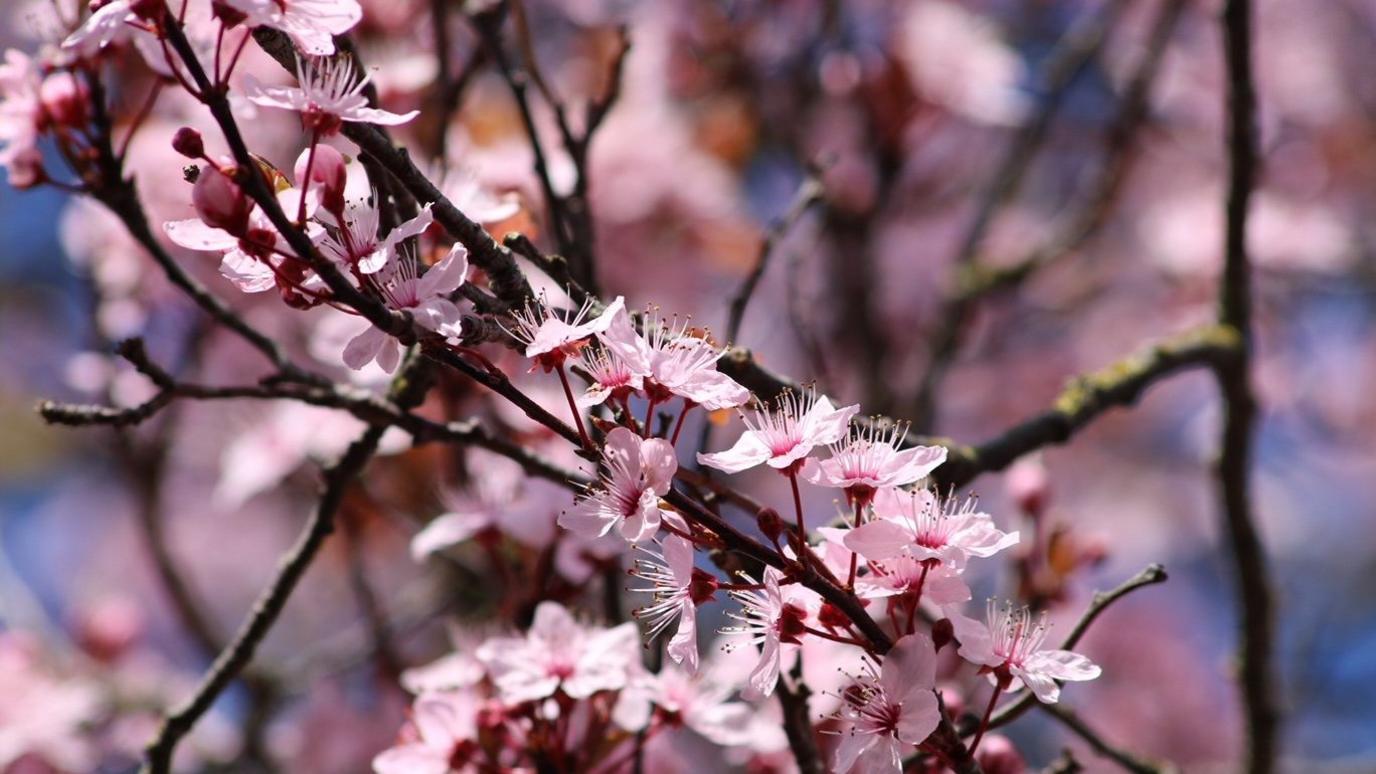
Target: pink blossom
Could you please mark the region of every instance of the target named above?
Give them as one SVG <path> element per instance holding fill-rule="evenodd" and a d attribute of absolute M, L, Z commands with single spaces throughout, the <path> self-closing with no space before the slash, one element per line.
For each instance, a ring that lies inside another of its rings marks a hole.
<path fill-rule="evenodd" d="M 744 405 L 751 395 L 748 390 L 716 369 L 716 364 L 725 351 L 690 333 L 687 320 L 680 324 L 662 320 L 649 329 L 648 337 L 638 334 L 625 310 L 619 310 L 599 339 L 631 373 L 641 378 L 643 387 L 650 399 L 659 402 L 678 396 L 693 404 L 711 411 Z"/>
<path fill-rule="evenodd" d="M 717 585 L 712 576 L 695 568 L 693 543 L 677 535 L 668 535 L 660 543 L 661 551 L 640 547 L 650 557 L 637 559 L 632 574 L 651 583 L 651 587 L 631 589 L 638 592 L 654 594 L 652 603 L 635 611 L 636 617 L 648 625 L 648 639 L 654 639 L 676 621 L 677 629 L 667 648 L 667 653 L 676 663 L 683 664 L 689 672 L 696 672 L 699 662 L 696 625 L 696 607 L 711 596 Z"/>
<path fill-rule="evenodd" d="M 883 658 L 879 666 L 866 660 L 867 672 L 842 693 L 843 704 L 837 716 L 849 724 L 837 749 L 834 770 L 838 772 L 859 771 L 871 774 L 902 771 L 904 757 L 927 738 L 940 722 L 940 708 L 934 691 L 936 656 L 932 641 L 924 634 L 914 633 L 899 639 Z"/>
<path fill-rule="evenodd" d="M 660 438 L 643 439 L 627 428 L 618 427 L 608 432 L 603 449 L 604 473 L 598 486 L 587 493 L 559 517 L 558 524 L 584 537 L 600 537 L 619 525 L 623 538 L 637 543 L 654 535 L 662 522 L 659 500 L 669 489 L 677 469 L 677 462 L 672 445 Z"/>
<path fill-rule="evenodd" d="M 905 428 L 897 427 L 887 430 L 872 425 L 852 431 L 845 443 L 833 446 L 831 458 L 823 461 L 809 460 L 801 471 L 804 479 L 816 485 L 846 490 L 848 500 L 867 503 L 877 490 L 910 485 L 924 478 L 945 461 L 948 451 L 942 446 L 918 446 L 902 449 Z"/>
<path fill-rule="evenodd" d="M 368 277 L 368 285 L 381 295 L 389 308 L 409 313 L 418 325 L 445 336 L 459 335 L 460 310 L 448 297 L 463 284 L 468 270 L 467 251 L 461 244 L 455 244 L 444 259 L 419 275 L 419 259 L 410 251 L 393 252 L 391 259 L 381 271 Z M 344 349 L 343 360 L 351 369 L 358 370 L 374 360 L 389 374 L 395 370 L 401 359 L 402 345 L 396 338 L 372 324 L 353 338 Z"/>
<path fill-rule="evenodd" d="M 534 358 L 547 371 L 559 366 L 566 358 L 578 356 L 591 337 L 606 330 L 618 312 L 624 309 L 624 299 L 619 296 L 604 309 L 601 315 L 589 319 L 594 301 L 590 298 L 567 321 L 555 313 L 543 299 L 531 301 L 525 309 L 513 312 L 514 329 L 510 334 L 525 345 L 525 357 Z"/>
<path fill-rule="evenodd" d="M 743 606 L 741 611 L 727 614 L 739 622 L 738 626 L 722 629 L 722 634 L 743 638 L 748 644 L 761 646 L 759 660 L 747 679 L 747 687 L 742 695 L 751 701 L 771 695 L 778 679 L 783 645 L 799 645 L 818 605 L 815 594 L 796 584 L 781 586 L 782 573 L 774 567 L 767 567 L 764 572 L 762 589 L 731 590 L 730 595 Z M 747 576 L 746 580 L 753 584 L 754 580 Z"/>
<path fill-rule="evenodd" d="M 96 722 L 103 712 L 96 686 L 84 680 L 53 674 L 40 661 L 40 644 L 12 632 L 0 632 L 0 770 L 8 771 L 11 764 L 29 755 L 60 770 L 73 771 L 89 771 L 94 767 L 93 751 L 82 730 Z"/>
<path fill-rule="evenodd" d="M 625 686 L 630 676 L 639 670 L 640 649 L 635 624 L 625 623 L 611 629 L 585 627 L 577 622 L 562 605 L 546 600 L 536 608 L 533 622 L 525 637 L 493 638 L 478 649 L 478 658 L 485 663 L 503 700 L 512 704 L 548 698 L 559 691 L 573 699 L 585 699 L 601 691 L 618 690 Z"/>
<path fill-rule="evenodd" d="M 699 463 L 730 473 L 736 473 L 764 463 L 785 472 L 792 470 L 817 446 L 835 443 L 846 433 L 850 420 L 859 410 L 858 404 L 836 409 L 826 397 L 817 397 L 810 391 L 801 395 L 788 390 L 780 396 L 771 408 L 755 408 L 753 417 L 741 416 L 748 428 L 733 447 L 727 451 L 709 454 L 698 454 Z"/>
<path fill-rule="evenodd" d="M 518 197 L 512 193 L 498 195 L 486 187 L 473 171 L 457 167 L 446 167 L 433 176 L 446 198 L 458 209 L 476 222 L 487 224 L 496 224 L 517 214 L 521 208 Z"/>
<path fill-rule="evenodd" d="M 43 113 L 40 99 L 41 75 L 36 62 L 20 51 L 10 49 L 5 51 L 4 61 L 0 66 L 0 166 L 7 170 L 10 184 L 19 188 L 31 186 L 39 182 L 43 159 L 37 147 Z"/>
<path fill-rule="evenodd" d="M 528 477 L 519 464 L 490 452 L 474 449 L 468 453 L 468 472 L 471 481 L 463 493 L 447 492 L 441 497 L 448 511 L 433 519 L 411 541 L 411 555 L 417 562 L 434 553 L 466 541 L 508 537 L 529 548 L 538 549 L 549 544 L 556 533 L 555 514 L 566 499 L 566 490 L 551 482 Z"/>
<path fill-rule="evenodd" d="M 297 64 L 298 87 L 264 86 L 250 76 L 245 81 L 244 91 L 249 101 L 261 106 L 300 112 L 305 127 L 323 136 L 335 135 L 344 121 L 394 126 L 409 122 L 420 112 L 415 110 L 403 115 L 369 107 L 363 92 L 369 82 L 369 75 L 358 75 L 351 58 L 324 58 L 307 61 L 298 57 Z"/>
<path fill-rule="evenodd" d="M 732 746 L 748 743 L 752 732 L 751 720 L 758 712 L 746 703 L 728 700 L 736 688 L 730 682 L 718 679 L 711 669 L 695 674 L 667 665 L 657 674 L 643 674 L 622 691 L 613 715 L 620 727 L 633 731 L 643 730 L 648 724 L 652 710 L 657 710 L 667 725 L 687 727 L 717 745 Z"/>
<path fill-rule="evenodd" d="M 1083 681 L 1097 678 L 1102 670 L 1085 656 L 1066 650 L 1041 648 L 1048 629 L 1045 613 L 1035 622 L 1029 608 L 1014 608 L 1010 603 L 1000 608 L 992 599 L 987 602 L 987 624 L 948 610 L 962 659 L 989 668 L 991 681 L 1009 691 L 1019 690 L 1024 684 L 1044 703 L 1054 703 L 1059 699 L 1060 687 L 1057 681 Z"/>
<path fill-rule="evenodd" d="M 904 594 L 918 594 L 921 600 L 937 605 L 955 604 L 967 601 L 971 598 L 970 589 L 961 576 L 959 569 L 929 560 L 921 560 L 908 553 L 902 553 L 888 559 L 868 563 L 869 573 L 857 578 L 856 594 L 865 599 L 883 598 Z"/>
<path fill-rule="evenodd" d="M 976 502 L 972 497 L 962 501 L 951 498 L 939 498 L 929 490 L 910 491 L 890 489 L 879 491 L 874 500 L 874 519 L 849 532 L 844 539 L 845 545 L 872 562 L 886 560 L 905 553 L 920 561 L 931 560 L 960 571 L 970 556 L 986 558 L 1019 542 L 1018 532 L 1004 533 L 994 525 L 989 515 L 975 510 Z"/>
<path fill-rule="evenodd" d="M 406 240 L 422 235 L 433 222 L 432 208 L 428 204 L 414 217 L 394 227 L 383 237 L 379 237 L 380 215 L 375 196 L 366 200 L 347 202 L 343 214 L 343 222 L 323 236 L 320 246 L 325 255 L 345 266 L 354 267 L 362 274 L 373 274 L 382 270 Z"/>
<path fill-rule="evenodd" d="M 128 34 L 131 25 L 139 21 L 138 5 L 148 7 L 149 3 L 136 0 L 111 0 L 92 13 L 82 24 L 63 41 L 61 48 L 83 58 L 92 58 L 120 36 Z"/>
<path fill-rule="evenodd" d="M 357 0 L 219 0 L 224 4 L 244 14 L 248 25 L 269 27 L 285 32 L 304 53 L 317 56 L 334 54 L 333 36 L 348 33 L 362 18 L 362 10 Z"/>
<path fill-rule="evenodd" d="M 415 703 L 407 738 L 377 756 L 373 761 L 373 771 L 379 774 L 446 774 L 458 770 L 466 770 L 473 758 L 482 754 L 477 742 L 477 720 L 480 704 L 475 696 L 466 692 L 444 692 L 421 696 Z"/>
<path fill-rule="evenodd" d="M 586 348 L 580 353 L 581 365 L 592 381 L 583 394 L 577 397 L 577 405 L 583 408 L 600 405 L 611 397 L 626 397 L 641 390 L 644 385 L 643 376 L 635 371 L 632 366 L 612 349 L 604 346 L 595 348 Z"/>

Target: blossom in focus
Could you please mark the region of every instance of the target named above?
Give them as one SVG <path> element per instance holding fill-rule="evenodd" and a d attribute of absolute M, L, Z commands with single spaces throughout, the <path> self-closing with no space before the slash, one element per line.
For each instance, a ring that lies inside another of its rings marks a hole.
<path fill-rule="evenodd" d="M 464 691 L 446 691 L 421 696 L 415 703 L 410 723 L 398 744 L 384 751 L 373 760 L 373 771 L 379 774 L 445 774 L 466 769 L 472 758 L 482 754 L 478 745 L 477 720 L 480 704 L 476 696 Z"/>
<path fill-rule="evenodd" d="M 959 571 L 970 556 L 986 558 L 1019 542 L 1019 533 L 1004 533 L 996 527 L 988 514 L 977 511 L 975 499 L 940 498 L 928 489 L 912 490 L 886 489 L 875 495 L 874 519 L 849 532 L 844 539 L 845 545 L 872 562 L 889 559 L 906 552 L 919 561 L 933 560 Z"/>
<path fill-rule="evenodd" d="M 1067 650 L 1042 648 L 1048 628 L 1043 614 L 1036 621 L 1028 607 L 1014 608 L 1010 603 L 1000 607 L 992 599 L 987 602 L 986 622 L 981 622 L 948 610 L 962 659 L 989 668 L 991 680 L 1005 690 L 1017 691 L 1025 684 L 1043 703 L 1056 703 L 1061 689 L 1057 681 L 1083 681 L 1097 678 L 1102 670 L 1085 656 Z"/>
<path fill-rule="evenodd" d="M 362 9 L 357 0 L 218 0 L 223 4 L 245 15 L 245 24 L 252 26 L 263 26 L 279 30 L 289 36 L 304 53 L 315 56 L 332 55 L 335 51 L 333 36 L 347 34 L 362 18 Z"/>
<path fill-rule="evenodd" d="M 837 748 L 834 770 L 838 772 L 860 771 L 872 774 L 902 771 L 904 758 L 929 736 L 939 723 L 941 715 L 938 701 L 934 692 L 936 655 L 932 641 L 924 634 L 909 634 L 896 642 L 877 666 L 871 661 L 866 661 L 867 673 L 842 692 L 842 705 L 837 716 L 848 725 Z"/>
<path fill-rule="evenodd" d="M 416 216 L 394 227 L 385 236 L 379 237 L 380 215 L 375 196 L 371 199 L 346 203 L 343 213 L 343 222 L 323 237 L 320 246 L 325 255 L 348 267 L 356 267 L 359 273 L 372 274 L 381 271 L 406 240 L 420 235 L 434 222 L 430 204 L 423 207 Z"/>
<path fill-rule="evenodd" d="M 619 397 L 623 398 L 643 389 L 644 384 L 643 377 L 624 359 L 613 350 L 605 346 L 584 348 L 580 355 L 581 365 L 592 381 L 581 396 L 577 398 L 577 405 L 586 408 L 603 404 L 608 398 Z"/>
<path fill-rule="evenodd" d="M 298 87 L 266 86 L 251 77 L 246 78 L 244 92 L 249 101 L 260 106 L 283 109 L 300 113 L 305 127 L 321 136 L 330 136 L 337 133 L 344 122 L 354 122 L 393 126 L 407 123 L 418 115 L 420 111 L 398 114 L 370 107 L 363 92 L 369 82 L 369 76 L 357 74 L 352 59 L 343 57 L 308 60 L 297 58 Z"/>
<path fill-rule="evenodd" d="M 524 353 L 526 357 L 535 359 L 547 372 L 561 365 L 566 358 L 579 356 L 591 337 L 606 330 L 618 312 L 624 308 L 624 299 L 618 295 L 604 310 L 600 316 L 590 318 L 593 300 L 589 299 L 567 321 L 558 315 L 543 301 L 532 301 L 525 309 L 512 312 L 515 328 L 511 332 L 512 336 L 525 345 Z"/>
<path fill-rule="evenodd" d="M 578 623 L 564 607 L 552 601 L 544 601 L 537 607 L 529 630 L 524 637 L 501 637 L 488 640 L 478 651 L 478 658 L 486 665 L 502 699 L 511 704 L 547 698 L 559 691 L 573 699 L 585 699 L 601 691 L 620 690 L 640 667 L 640 651 L 638 634 L 634 623 L 625 623 L 610 629 L 586 627 Z"/>
<path fill-rule="evenodd" d="M 899 427 L 886 430 L 872 426 L 853 430 L 844 443 L 834 445 L 831 458 L 821 461 L 809 459 L 802 471 L 804 479 L 815 485 L 845 490 L 848 500 L 866 505 L 877 491 L 917 483 L 946 461 L 947 449 L 941 446 L 917 446 L 902 449 L 904 434 Z"/>
<path fill-rule="evenodd" d="M 859 410 L 858 404 L 836 409 L 825 396 L 818 398 L 810 391 L 801 395 L 787 390 L 768 408 L 758 407 L 751 412 L 753 416 L 741 415 L 748 428 L 732 448 L 722 452 L 697 455 L 700 463 L 730 473 L 736 473 L 763 463 L 785 472 L 795 471 L 814 447 L 835 443 L 846 434 L 851 419 Z"/>
<path fill-rule="evenodd" d="M 749 400 L 750 394 L 747 389 L 716 369 L 716 364 L 724 352 L 700 337 L 691 335 L 686 322 L 678 326 L 662 319 L 650 329 L 648 336 L 642 336 L 636 332 L 625 309 L 617 312 L 599 339 L 630 372 L 641 379 L 645 391 L 651 400 L 659 402 L 678 396 L 692 404 L 712 411 L 740 406 Z"/>
<path fill-rule="evenodd" d="M 710 575 L 695 568 L 693 543 L 677 535 L 668 535 L 660 543 L 660 551 L 642 548 L 649 558 L 637 558 L 632 574 L 651 583 L 650 588 L 636 588 L 631 590 L 654 595 L 651 604 L 636 610 L 635 615 L 649 626 L 648 638 L 653 639 L 677 621 L 677 629 L 666 650 L 674 661 L 683 665 L 691 673 L 697 671 L 699 660 L 696 625 L 696 606 L 710 598 L 718 585 Z"/>
<path fill-rule="evenodd" d="M 800 643 L 817 606 L 814 593 L 796 584 L 781 586 L 782 573 L 773 566 L 764 570 L 762 589 L 731 590 L 730 595 L 743 606 L 739 613 L 729 613 L 740 625 L 721 630 L 723 634 L 744 639 L 750 646 L 760 646 L 759 660 L 747 679 L 747 687 L 741 695 L 752 700 L 772 695 L 780 672 L 783 644 L 796 645 Z"/>
<path fill-rule="evenodd" d="M 420 326 L 442 335 L 455 336 L 459 334 L 460 310 L 448 297 L 463 284 L 468 270 L 467 249 L 456 243 L 445 258 L 420 275 L 418 258 L 411 251 L 396 251 L 383 269 L 369 277 L 369 285 L 381 295 L 389 308 L 409 313 Z M 371 324 L 348 343 L 343 352 L 344 363 L 357 371 L 375 360 L 388 373 L 394 372 L 401 359 L 402 345 L 395 337 Z"/>
<path fill-rule="evenodd" d="M 600 537 L 618 526 L 623 537 L 633 543 L 652 537 L 658 529 L 662 518 L 658 501 L 669 489 L 677 469 L 677 460 L 672 445 L 661 438 L 644 439 L 627 428 L 617 426 L 607 434 L 603 450 L 604 473 L 598 486 L 587 493 L 559 517 L 559 525 L 585 537 Z"/>

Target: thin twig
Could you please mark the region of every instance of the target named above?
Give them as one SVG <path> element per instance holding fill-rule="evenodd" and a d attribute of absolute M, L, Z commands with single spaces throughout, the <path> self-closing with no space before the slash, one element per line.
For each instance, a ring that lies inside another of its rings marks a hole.
<path fill-rule="evenodd" d="M 758 284 L 767 268 L 773 252 L 779 241 L 810 207 L 820 200 L 823 190 L 820 180 L 810 173 L 801 184 L 784 213 L 767 228 L 759 249 L 754 266 L 745 278 L 730 301 L 725 341 L 734 342 L 738 339 L 745 312 Z"/>

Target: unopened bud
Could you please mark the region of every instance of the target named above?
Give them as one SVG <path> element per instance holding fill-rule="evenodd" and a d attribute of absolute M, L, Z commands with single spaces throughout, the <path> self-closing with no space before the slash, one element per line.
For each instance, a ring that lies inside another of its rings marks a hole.
<path fill-rule="evenodd" d="M 67 127 L 84 127 L 88 120 L 89 90 L 85 83 L 71 73 L 59 72 L 46 76 L 40 87 L 40 101 L 46 117 L 54 124 Z"/>
<path fill-rule="evenodd" d="M 820 609 L 818 616 L 818 620 L 828 629 L 845 629 L 851 622 L 850 618 L 836 606 L 830 602 L 824 602 Z"/>
<path fill-rule="evenodd" d="M 237 184 L 215 166 L 207 166 L 200 174 L 193 188 L 192 201 L 197 213 L 206 224 L 236 235 L 242 235 L 247 232 L 252 203 Z"/>
<path fill-rule="evenodd" d="M 337 217 L 342 216 L 345 205 L 345 191 L 347 180 L 347 166 L 343 155 L 332 146 L 320 144 L 314 148 L 314 159 L 310 158 L 312 152 L 309 148 L 301 154 L 296 163 L 294 171 L 297 186 L 304 189 L 314 190 L 319 193 L 321 207 Z M 307 167 L 309 167 L 309 180 L 307 180 Z"/>
<path fill-rule="evenodd" d="M 157 20 L 161 14 L 165 12 L 165 0 L 133 0 L 130 4 L 130 9 L 133 14 L 143 20 L 152 22 Z"/>
<path fill-rule="evenodd" d="M 947 618 L 942 618 L 934 623 L 932 627 L 932 637 L 935 650 L 939 652 L 944 647 L 954 641 L 954 630 L 952 622 Z"/>
<path fill-rule="evenodd" d="M 190 127 L 181 127 L 176 132 L 172 140 L 172 146 L 175 151 L 188 158 L 199 159 L 205 155 L 205 148 L 202 136 L 198 131 Z"/>
<path fill-rule="evenodd" d="M 1045 467 L 1039 457 L 1028 457 L 1020 460 L 1011 467 L 1007 475 L 1005 486 L 1009 495 L 1023 512 L 1033 518 L 1039 518 L 1046 509 L 1050 496 L 1049 478 Z"/>
<path fill-rule="evenodd" d="M 985 738 L 976 755 L 976 759 L 983 771 L 987 774 L 1023 774 L 1026 770 L 1026 765 L 1021 755 L 1011 741 L 1006 737 L 993 733 Z"/>
<path fill-rule="evenodd" d="M 778 512 L 770 508 L 766 508 L 761 510 L 757 516 L 757 525 L 765 537 L 772 542 L 777 542 L 784 531 L 783 522 Z"/>

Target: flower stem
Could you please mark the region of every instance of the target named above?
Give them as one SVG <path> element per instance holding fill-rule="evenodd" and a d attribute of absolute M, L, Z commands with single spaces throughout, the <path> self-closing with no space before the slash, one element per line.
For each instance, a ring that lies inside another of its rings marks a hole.
<path fill-rule="evenodd" d="M 577 406 L 564 366 L 560 362 L 557 369 L 564 392 L 577 426 L 583 446 L 588 449 L 592 449 L 592 444 L 586 431 L 581 412 Z"/>
<path fill-rule="evenodd" d="M 685 397 L 682 410 L 679 415 L 674 428 L 671 439 L 671 445 L 676 445 L 683 427 L 685 419 L 687 415 L 694 405 L 691 401 Z"/>
<path fill-rule="evenodd" d="M 1001 678 L 994 688 L 985 711 L 978 730 L 969 748 L 969 753 L 972 757 L 988 728 L 993 711 L 998 698 L 1003 690 L 1004 682 Z"/>
<path fill-rule="evenodd" d="M 853 551 L 851 552 L 846 590 L 853 590 L 856 578 L 858 567 L 858 554 Z M 856 498 L 854 506 L 854 518 L 852 528 L 857 528 L 861 526 L 862 513 L 863 505 L 860 499 Z"/>
<path fill-rule="evenodd" d="M 795 509 L 795 517 L 799 543 L 798 556 L 800 563 L 805 565 L 815 560 L 808 542 L 808 535 L 805 524 L 800 492 L 796 470 L 790 470 L 787 475 L 790 481 Z"/>
<path fill-rule="evenodd" d="M 312 131 L 311 140 L 303 180 L 299 181 L 300 187 L 300 201 L 298 207 L 296 221 L 297 225 L 304 225 L 306 216 L 307 191 L 310 185 L 312 172 L 319 140 L 319 131 Z"/>
<path fill-rule="evenodd" d="M 643 438 L 649 438 L 654 435 L 652 425 L 654 415 L 654 411 L 657 405 L 657 401 L 652 398 L 648 399 L 643 426 Z"/>

